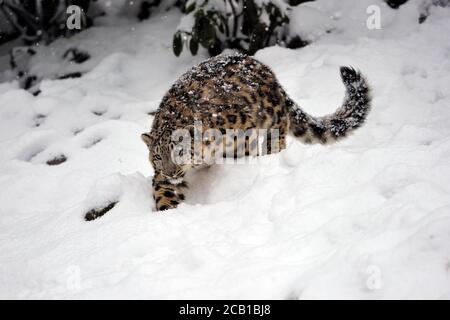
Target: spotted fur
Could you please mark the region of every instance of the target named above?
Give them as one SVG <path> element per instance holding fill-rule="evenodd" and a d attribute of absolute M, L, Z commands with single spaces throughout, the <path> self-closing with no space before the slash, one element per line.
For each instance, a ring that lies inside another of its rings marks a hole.
<path fill-rule="evenodd" d="M 192 144 L 201 143 L 200 153 L 209 152 L 216 157 L 219 149 L 222 155 L 236 157 L 259 154 L 257 143 L 259 129 L 277 129 L 278 137 L 273 136 L 269 133 L 265 139 L 265 153 L 278 152 L 286 147 L 286 136 L 289 131 L 304 143 L 330 143 L 341 139 L 363 124 L 370 109 L 371 96 L 368 84 L 360 73 L 348 67 L 341 67 L 341 76 L 346 88 L 346 95 L 342 106 L 332 114 L 324 117 L 314 117 L 306 113 L 286 94 L 273 73 L 267 66 L 249 56 L 238 54 L 225 56 L 216 56 L 205 61 L 184 74 L 170 89 L 164 96 L 154 119 L 151 132 L 142 134 L 142 138 L 149 148 L 149 159 L 155 170 L 153 182 L 154 196 L 157 210 L 175 208 L 184 198 L 184 191 L 187 187 L 183 177 L 189 169 L 205 165 L 205 163 L 196 163 L 176 165 L 170 156 L 176 151 L 176 143 L 171 136 L 176 129 L 186 129 L 190 134 Z M 209 129 L 216 129 L 225 134 L 228 129 L 241 129 L 249 134 L 238 136 L 227 136 L 211 139 L 205 135 L 201 141 L 195 141 L 196 131 L 205 132 Z M 202 121 L 202 127 L 197 129 L 194 125 L 194 121 Z M 192 158 L 199 156 L 192 147 L 190 151 Z M 275 151 L 272 143 L 275 137 L 277 142 Z"/>

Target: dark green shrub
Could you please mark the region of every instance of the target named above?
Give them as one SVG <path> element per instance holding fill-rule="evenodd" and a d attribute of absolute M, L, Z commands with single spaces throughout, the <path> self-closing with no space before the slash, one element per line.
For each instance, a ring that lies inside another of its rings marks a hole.
<path fill-rule="evenodd" d="M 81 29 L 88 27 L 92 23 L 90 18 L 86 14 L 90 4 L 91 0 L 0 0 L 0 11 L 18 36 L 22 38 L 26 44 L 31 44 L 41 40 L 47 43 L 62 35 L 66 36 L 80 30 L 68 30 L 66 27 L 67 14 L 66 10 L 71 5 L 77 5 L 82 9 Z"/>
<path fill-rule="evenodd" d="M 186 16 L 182 18 L 180 25 L 173 38 L 173 51 L 178 57 L 184 48 L 188 48 L 193 55 L 197 53 L 199 46 L 207 49 L 212 56 L 227 48 L 236 49 L 249 54 L 253 54 L 259 49 L 276 44 L 292 47 L 304 46 L 305 42 L 300 39 L 290 39 L 288 31 L 289 18 L 288 13 L 290 7 L 285 1 L 279 0 L 190 0 L 185 2 L 184 11 Z"/>

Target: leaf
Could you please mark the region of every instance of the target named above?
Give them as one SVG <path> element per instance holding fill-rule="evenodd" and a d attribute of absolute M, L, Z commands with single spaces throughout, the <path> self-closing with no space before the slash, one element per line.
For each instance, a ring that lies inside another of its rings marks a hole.
<path fill-rule="evenodd" d="M 199 46 L 198 42 L 194 39 L 192 38 L 189 43 L 189 47 L 192 54 L 192 55 L 196 55 L 198 51 L 199 47 Z"/>
<path fill-rule="evenodd" d="M 180 32 L 176 32 L 173 38 L 173 50 L 174 54 L 178 57 L 181 53 L 183 45 L 183 41 Z"/>
<path fill-rule="evenodd" d="M 195 10 L 196 4 L 194 1 L 193 3 L 185 8 L 185 14 L 188 14 Z"/>
<path fill-rule="evenodd" d="M 253 32 L 254 28 L 256 27 L 259 22 L 258 12 L 257 7 L 253 0 L 245 0 L 244 2 L 243 17 L 242 29 L 242 33 L 248 36 L 250 36 Z"/>
<path fill-rule="evenodd" d="M 253 55 L 256 51 L 262 48 L 264 48 L 265 45 L 264 45 L 270 35 L 267 29 L 267 28 L 266 24 L 262 23 L 258 23 L 255 27 L 252 34 L 251 33 L 249 48 L 248 50 L 249 54 Z"/>
<path fill-rule="evenodd" d="M 203 10 L 198 10 L 195 15 L 195 22 L 193 32 L 194 37 L 203 47 L 207 48 L 215 43 L 216 35 L 216 31 L 210 16 L 209 17 L 204 14 Z"/>

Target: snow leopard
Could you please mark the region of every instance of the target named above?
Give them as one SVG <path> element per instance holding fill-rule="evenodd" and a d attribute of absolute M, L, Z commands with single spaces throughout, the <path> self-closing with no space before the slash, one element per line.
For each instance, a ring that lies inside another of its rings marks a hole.
<path fill-rule="evenodd" d="M 364 76 L 353 68 L 342 66 L 339 71 L 346 91 L 343 103 L 334 113 L 320 117 L 315 117 L 303 111 L 297 103 L 291 99 L 269 67 L 253 57 L 242 54 L 232 54 L 212 57 L 189 70 L 176 81 L 164 96 L 155 114 L 151 131 L 140 135 L 149 150 L 149 160 L 154 170 L 153 183 L 153 197 L 158 211 L 176 208 L 185 198 L 185 192 L 188 187 L 185 176 L 189 170 L 203 166 L 201 155 L 209 152 L 214 156 L 225 157 L 230 155 L 234 157 L 275 153 L 286 148 L 286 137 L 288 133 L 305 143 L 329 144 L 342 139 L 364 124 L 371 107 L 371 97 L 370 88 Z M 188 140 L 193 144 L 187 149 L 180 149 L 173 134 L 180 130 L 188 132 Z M 266 130 L 262 153 L 258 147 L 258 130 Z M 223 137 L 215 135 L 214 139 L 201 135 L 210 129 L 217 130 Z M 238 129 L 251 134 L 229 136 L 227 131 Z M 192 160 L 181 163 L 174 160 L 174 155 L 187 156 Z M 272 132 L 277 132 L 275 149 Z M 200 161 L 194 162 L 192 159 L 200 155 Z M 200 140 L 194 137 L 200 131 Z M 196 128 L 194 122 L 201 123 Z M 201 148 L 194 148 L 195 143 Z"/>

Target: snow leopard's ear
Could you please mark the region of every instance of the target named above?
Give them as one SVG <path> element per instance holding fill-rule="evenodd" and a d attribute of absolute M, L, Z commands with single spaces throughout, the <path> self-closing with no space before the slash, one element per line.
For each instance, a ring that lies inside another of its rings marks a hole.
<path fill-rule="evenodd" d="M 141 139 L 143 140 L 146 145 L 150 146 L 152 143 L 153 139 L 150 133 L 142 133 L 141 135 Z"/>

